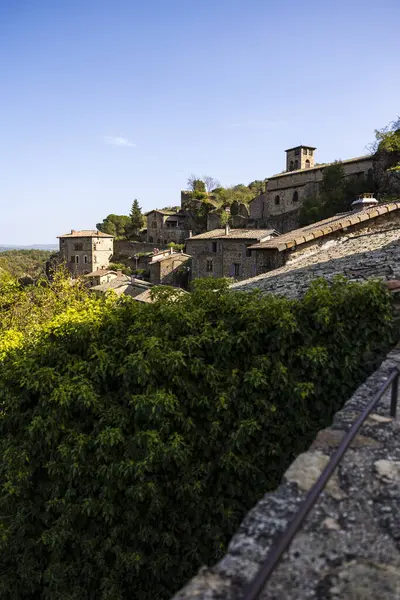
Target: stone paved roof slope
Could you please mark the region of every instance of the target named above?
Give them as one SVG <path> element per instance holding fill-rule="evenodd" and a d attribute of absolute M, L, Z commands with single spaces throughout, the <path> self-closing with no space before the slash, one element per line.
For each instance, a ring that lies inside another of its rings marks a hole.
<path fill-rule="evenodd" d="M 58 236 L 58 238 L 62 238 L 83 237 L 100 237 L 113 238 L 114 236 L 95 230 L 81 230 L 79 231 L 72 231 L 69 233 Z"/>
<path fill-rule="evenodd" d="M 278 233 L 273 229 L 231 229 L 227 235 L 224 229 L 215 229 L 192 237 L 187 239 L 190 240 L 215 239 L 262 239 L 266 237 L 275 235 Z"/>
<path fill-rule="evenodd" d="M 400 421 L 389 418 L 390 392 L 388 392 L 362 428 L 291 546 L 260 596 L 261 600 L 400 600 Z M 298 456 L 286 472 L 281 486 L 274 492 L 266 494 L 247 515 L 231 541 L 226 555 L 218 564 L 210 568 L 205 567 L 175 596 L 173 600 L 242 600 L 245 587 L 258 571 L 276 537 L 282 533 L 341 440 L 361 411 L 366 407 L 394 367 L 400 365 L 400 349 L 395 349 L 381 366 L 355 393 L 335 416 L 332 426 L 320 432 L 308 451 Z"/>
<path fill-rule="evenodd" d="M 313 280 L 319 277 L 323 277 L 328 280 L 338 274 L 342 274 L 353 280 L 362 280 L 374 277 L 380 277 L 384 279 L 400 279 L 400 228 L 395 228 L 390 230 L 373 232 L 365 234 L 355 232 L 347 236 L 326 242 L 317 250 L 296 258 L 296 256 L 282 267 L 247 280 L 241 281 L 232 285 L 232 289 L 248 291 L 254 289 L 258 289 L 265 293 L 271 292 L 291 298 L 300 297 L 307 289 Z"/>
<path fill-rule="evenodd" d="M 255 249 L 274 249 L 280 251 L 290 249 L 332 233 L 360 223 L 365 222 L 390 212 L 400 210 L 400 202 L 394 202 L 380 205 L 353 212 L 343 213 L 281 235 L 276 238 L 255 244 L 250 248 Z"/>

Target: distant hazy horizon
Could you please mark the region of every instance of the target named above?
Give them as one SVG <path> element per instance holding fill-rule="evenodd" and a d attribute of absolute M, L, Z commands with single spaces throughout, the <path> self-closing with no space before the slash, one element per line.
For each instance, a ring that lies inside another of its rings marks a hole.
<path fill-rule="evenodd" d="M 58 249 L 58 244 L 40 244 L 24 245 L 6 244 L 0 243 L 0 252 L 11 250 L 54 250 Z"/>

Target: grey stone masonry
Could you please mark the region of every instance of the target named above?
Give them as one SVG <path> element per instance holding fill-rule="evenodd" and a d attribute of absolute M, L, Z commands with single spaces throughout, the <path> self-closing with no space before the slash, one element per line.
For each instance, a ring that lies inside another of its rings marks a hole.
<path fill-rule="evenodd" d="M 400 229 L 397 225 L 391 229 L 380 231 L 363 233 L 355 232 L 346 236 L 330 241 L 315 249 L 307 250 L 302 254 L 295 255 L 282 267 L 241 282 L 232 285 L 232 289 L 248 291 L 254 289 L 258 289 L 265 293 L 269 292 L 291 298 L 301 297 L 306 291 L 314 279 L 322 277 L 330 281 L 336 274 L 344 275 L 354 281 L 360 281 L 372 278 L 380 278 L 384 280 L 400 279 Z"/>
<path fill-rule="evenodd" d="M 260 595 L 261 600 L 400 600 L 400 421 L 389 418 L 390 391 L 388 392 L 365 423 L 286 554 Z M 258 571 L 272 544 L 282 532 L 328 461 L 331 454 L 359 414 L 371 400 L 394 367 L 400 364 L 400 347 L 390 353 L 379 369 L 360 386 L 341 411 L 336 414 L 331 427 L 320 432 L 308 451 L 297 457 L 285 474 L 281 486 L 274 492 L 266 494 L 248 514 L 230 542 L 226 556 L 212 568 L 205 567 L 175 596 L 173 600 L 238 600 L 242 598 L 245 587 Z"/>

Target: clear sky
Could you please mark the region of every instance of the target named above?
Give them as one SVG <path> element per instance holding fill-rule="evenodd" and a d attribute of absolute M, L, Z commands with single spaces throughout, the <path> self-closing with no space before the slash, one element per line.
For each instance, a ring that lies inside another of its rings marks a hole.
<path fill-rule="evenodd" d="M 225 186 L 260 179 L 284 169 L 284 149 L 302 143 L 317 146 L 316 161 L 321 162 L 363 155 L 375 129 L 383 126 L 400 114 L 400 0 L 275 1 L 251 0 L 0 0 L 0 244 L 52 243 L 69 229 L 92 228 L 109 213 L 127 214 L 136 196 L 144 210 L 178 204 L 189 173 L 213 175 Z"/>

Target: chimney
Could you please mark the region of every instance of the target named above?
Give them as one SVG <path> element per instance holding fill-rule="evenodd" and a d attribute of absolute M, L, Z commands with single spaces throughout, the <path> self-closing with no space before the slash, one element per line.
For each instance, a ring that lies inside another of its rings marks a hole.
<path fill-rule="evenodd" d="M 357 197 L 357 198 L 351 205 L 352 211 L 354 212 L 370 207 L 374 206 L 378 204 L 378 201 L 373 197 L 373 193 L 364 193 Z"/>
<path fill-rule="evenodd" d="M 230 231 L 230 228 L 229 223 L 226 223 L 225 226 L 225 235 L 229 235 Z"/>
<path fill-rule="evenodd" d="M 170 251 L 171 256 L 173 253 L 173 249 L 171 246 Z"/>
<path fill-rule="evenodd" d="M 193 234 L 191 229 L 190 231 L 189 229 L 189 238 L 191 238 Z"/>
<path fill-rule="evenodd" d="M 71 234 L 75 234 L 76 232 L 76 230 L 72 229 L 71 230 Z"/>

